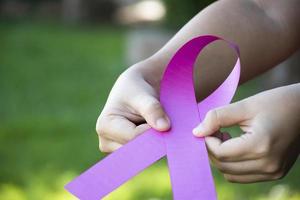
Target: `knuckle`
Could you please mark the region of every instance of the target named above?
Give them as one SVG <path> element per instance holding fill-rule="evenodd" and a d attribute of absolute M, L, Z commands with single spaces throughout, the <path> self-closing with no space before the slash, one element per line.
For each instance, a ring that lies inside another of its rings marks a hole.
<path fill-rule="evenodd" d="M 159 102 L 155 97 L 151 96 L 148 94 L 141 94 L 134 97 L 134 104 L 137 108 L 139 111 L 141 115 L 146 115 L 144 114 L 152 113 L 158 110 L 160 110 L 161 107 Z"/>
<path fill-rule="evenodd" d="M 263 143 L 265 144 L 259 145 L 258 146 L 255 151 L 256 155 L 260 157 L 268 155 L 271 150 L 271 145 L 267 142 Z"/>
<path fill-rule="evenodd" d="M 273 174 L 272 180 L 277 180 L 282 179 L 285 175 L 284 171 L 282 170 L 281 170 L 277 171 L 277 172 Z"/>
<path fill-rule="evenodd" d="M 96 127 L 96 131 L 99 136 L 102 135 L 103 130 L 99 123 L 97 121 Z"/>
<path fill-rule="evenodd" d="M 215 163 L 219 162 L 218 161 L 217 156 L 215 150 L 208 147 L 208 152 L 211 157 L 214 158 L 213 161 Z"/>
<path fill-rule="evenodd" d="M 224 178 L 229 182 L 234 183 L 238 182 L 233 176 L 226 174 L 225 173 Z"/>
<path fill-rule="evenodd" d="M 96 127 L 96 131 L 98 135 L 99 136 L 105 136 L 106 135 L 105 130 L 102 126 L 98 126 Z"/>
<path fill-rule="evenodd" d="M 274 174 L 279 170 L 279 167 L 275 164 L 270 164 L 270 165 L 265 168 L 267 169 L 265 169 L 267 173 Z"/>
<path fill-rule="evenodd" d="M 269 155 L 272 150 L 274 143 L 270 137 L 269 138 L 268 134 L 263 134 L 269 132 L 265 127 L 259 127 L 255 126 L 254 128 L 254 132 L 259 133 L 261 135 L 260 139 L 257 144 L 254 153 L 259 157 L 263 157 L 267 155 Z"/>
<path fill-rule="evenodd" d="M 214 163 L 218 163 L 219 161 L 219 156 L 216 150 L 212 149 L 209 149 L 209 153 L 214 159 Z"/>
<path fill-rule="evenodd" d="M 209 111 L 208 112 L 206 116 L 206 119 L 209 121 L 213 121 L 215 119 L 216 115 L 216 110 L 214 109 Z"/>
<path fill-rule="evenodd" d="M 215 156 L 217 160 L 223 162 L 221 161 L 225 161 L 229 158 L 227 156 L 223 155 L 220 151 L 216 151 L 214 155 Z"/>
<path fill-rule="evenodd" d="M 227 161 L 228 158 L 227 157 L 222 155 L 218 155 L 218 160 L 221 161 Z"/>
<path fill-rule="evenodd" d="M 266 173 L 272 174 L 274 175 L 281 171 L 281 167 L 280 163 L 275 161 L 272 161 L 268 163 L 267 164 L 265 168 Z"/>
<path fill-rule="evenodd" d="M 148 113 L 153 112 L 159 112 L 161 110 L 161 106 L 159 102 L 155 101 L 152 102 L 147 105 L 149 106 L 146 106 L 145 111 L 146 112 Z"/>
<path fill-rule="evenodd" d="M 110 153 L 111 151 L 111 150 L 108 146 L 107 144 L 103 143 L 100 141 L 99 146 L 100 151 L 104 153 Z"/>
<path fill-rule="evenodd" d="M 96 124 L 96 131 L 99 136 L 103 135 L 105 131 L 105 129 L 103 128 L 105 128 L 103 124 L 105 124 L 101 121 L 104 121 L 99 117 Z"/>
<path fill-rule="evenodd" d="M 104 152 L 104 149 L 102 144 L 100 142 L 99 145 L 99 150 L 102 152 Z"/>
<path fill-rule="evenodd" d="M 109 126 L 110 128 L 112 120 L 108 117 L 110 116 L 106 116 L 104 117 L 100 116 L 97 121 L 96 126 L 96 131 L 99 137 L 100 136 L 107 136 L 110 131 L 111 133 Z"/>
<path fill-rule="evenodd" d="M 226 167 L 221 164 L 219 164 L 215 166 L 219 169 L 219 172 L 220 170 L 223 174 L 224 173 L 228 171 Z"/>
<path fill-rule="evenodd" d="M 211 110 L 207 113 L 206 120 L 205 120 L 207 125 L 210 127 L 215 127 L 213 126 L 217 125 L 216 129 L 219 129 L 220 127 L 219 112 L 219 110 L 218 109 L 215 109 Z M 215 129 L 214 131 L 216 131 Z"/>

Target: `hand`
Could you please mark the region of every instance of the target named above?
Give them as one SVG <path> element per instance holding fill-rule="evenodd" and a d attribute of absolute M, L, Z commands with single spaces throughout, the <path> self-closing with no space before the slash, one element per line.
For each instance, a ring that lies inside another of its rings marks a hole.
<path fill-rule="evenodd" d="M 263 181 L 274 180 L 284 177 L 294 163 L 298 156 L 300 151 L 300 106 L 299 102 L 300 96 L 300 83 L 267 91 L 230 105 L 214 109 L 208 112 L 202 123 L 197 127 L 193 131 L 196 136 L 207 136 L 205 139 L 210 158 L 213 163 L 224 175 L 227 180 L 233 182 L 247 183 Z M 228 134 L 217 133 L 220 128 L 232 126 L 237 124 L 245 133 L 238 137 L 231 139 Z"/>
<path fill-rule="evenodd" d="M 102 152 L 110 152 L 114 151 L 143 132 L 151 127 L 159 131 L 167 131 L 170 127 L 170 122 L 159 102 L 158 97 L 159 84 L 163 69 L 159 68 L 159 64 L 151 61 L 152 60 L 146 60 L 131 67 L 121 74 L 112 89 L 103 110 L 98 118 L 96 128 L 99 138 L 99 147 Z"/>

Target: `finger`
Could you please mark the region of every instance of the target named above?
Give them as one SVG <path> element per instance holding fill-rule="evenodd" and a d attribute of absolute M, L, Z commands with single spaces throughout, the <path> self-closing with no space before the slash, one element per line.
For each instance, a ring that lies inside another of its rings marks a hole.
<path fill-rule="evenodd" d="M 170 127 L 170 121 L 168 117 L 162 107 L 159 101 L 154 97 L 147 94 L 137 95 L 131 102 L 133 108 L 134 107 L 142 116 L 151 127 L 159 131 L 167 131 Z"/>
<path fill-rule="evenodd" d="M 237 162 L 221 162 L 217 160 L 213 157 L 210 157 L 211 160 L 214 166 L 216 166 L 222 173 L 227 174 L 238 175 L 259 174 L 266 174 L 274 176 L 278 176 L 280 174 L 285 171 L 283 167 L 279 165 L 281 164 L 279 163 L 272 163 L 268 162 L 268 159 L 249 160 Z"/>
<path fill-rule="evenodd" d="M 244 108 L 244 102 L 240 101 L 240 102 L 235 103 L 222 107 L 217 108 L 209 111 L 206 115 L 204 119 L 193 131 L 194 135 L 199 137 L 208 136 L 213 134 L 221 128 L 231 126 L 237 124 L 245 119 L 246 115 L 246 112 Z"/>
<path fill-rule="evenodd" d="M 217 132 L 212 136 L 217 138 L 219 139 L 223 142 L 231 138 L 230 134 L 225 132 L 226 133 L 223 133 L 219 131 Z M 210 159 L 210 164 L 213 164 L 213 157 L 210 153 L 208 154 Z"/>
<path fill-rule="evenodd" d="M 235 183 L 250 183 L 261 182 L 266 181 L 277 180 L 283 177 L 282 175 L 276 175 L 262 174 L 240 175 L 224 174 L 224 177 L 227 181 Z"/>
<path fill-rule="evenodd" d="M 119 143 L 113 141 L 99 136 L 99 147 L 100 151 L 106 153 L 110 153 L 118 149 L 123 145 Z"/>
<path fill-rule="evenodd" d="M 227 140 L 223 142 L 218 138 L 209 136 L 205 138 L 206 145 L 208 150 L 210 154 L 220 161 L 230 161 L 235 162 L 239 161 L 252 160 L 257 159 L 261 157 L 261 154 L 256 150 L 260 148 L 254 148 L 257 146 L 257 142 L 256 135 L 254 134 L 247 133 L 238 137 Z"/>
<path fill-rule="evenodd" d="M 239 175 L 258 174 L 268 174 L 268 173 L 264 171 L 265 166 L 263 161 L 261 160 L 251 160 L 236 162 L 221 162 L 216 159 L 212 156 L 210 156 L 211 161 L 214 166 L 223 173 L 226 174 Z"/>
<path fill-rule="evenodd" d="M 99 136 L 110 139 L 111 140 L 121 144 L 124 144 L 133 139 L 145 131 L 150 128 L 150 126 L 146 124 L 142 124 L 137 126 L 132 122 L 125 118 L 126 117 L 115 115 L 110 115 L 112 116 L 108 116 L 102 117 L 98 119 L 96 129 Z"/>

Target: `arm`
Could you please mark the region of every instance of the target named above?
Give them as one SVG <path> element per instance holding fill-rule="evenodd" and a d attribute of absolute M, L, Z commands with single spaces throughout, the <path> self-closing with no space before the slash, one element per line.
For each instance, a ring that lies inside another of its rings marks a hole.
<path fill-rule="evenodd" d="M 214 3 L 202 11 L 186 24 L 163 48 L 150 58 L 157 64 L 153 65 L 160 69 L 154 69 L 158 74 L 159 79 L 152 82 L 159 82 L 163 70 L 169 60 L 179 47 L 192 38 L 199 35 L 210 34 L 217 35 L 234 42 L 240 46 L 242 67 L 241 82 L 244 82 L 266 71 L 282 61 L 292 54 L 300 45 L 300 20 L 298 20 L 300 16 L 300 5 L 298 0 L 289 0 L 285 1 L 277 0 L 252 0 L 248 1 L 242 0 L 222 0 Z M 198 78 L 196 87 L 201 86 L 202 96 L 206 96 L 222 82 L 231 70 L 235 60 L 233 52 L 225 45 L 220 42 L 203 51 L 201 58 L 197 72 Z M 199 93 L 199 87 L 195 90 Z M 214 55 L 218 58 L 214 60 Z M 205 73 L 205 76 L 200 75 Z"/>
<path fill-rule="evenodd" d="M 177 49 L 188 40 L 195 36 L 206 34 L 215 34 L 235 42 L 240 46 L 242 54 L 242 80 L 245 81 L 255 76 L 272 67 L 287 57 L 299 47 L 299 38 L 300 29 L 298 17 L 300 12 L 298 0 L 272 0 L 259 1 L 249 0 L 220 0 L 203 10 L 189 22 L 159 51 L 148 59 L 134 65 L 121 74 L 112 89 L 105 105 L 98 119 L 96 128 L 99 138 L 100 151 L 110 152 L 115 150 L 138 135 L 143 132 L 151 126 L 157 130 L 162 131 L 169 129 L 170 125 L 168 118 L 160 104 L 158 99 L 159 83 L 166 64 Z M 203 76 L 197 85 L 203 85 L 201 95 L 206 95 L 220 83 L 226 77 L 232 66 L 233 57 L 230 51 L 221 44 L 216 44 L 204 52 L 201 61 L 203 65 L 201 68 Z M 214 59 L 212 55 L 217 55 L 219 59 Z"/>

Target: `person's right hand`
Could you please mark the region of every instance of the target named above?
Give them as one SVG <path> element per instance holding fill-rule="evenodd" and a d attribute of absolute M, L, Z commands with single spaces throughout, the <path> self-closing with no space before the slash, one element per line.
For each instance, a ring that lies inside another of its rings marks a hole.
<path fill-rule="evenodd" d="M 242 183 L 249 183 L 274 180 L 280 179 L 286 175 L 298 158 L 300 151 L 300 136 L 299 132 L 300 126 L 300 107 L 299 103 L 300 95 L 300 83 L 268 90 L 260 93 L 232 104 L 213 109 L 207 113 L 205 118 L 198 127 L 193 130 L 194 134 L 199 137 L 205 136 L 205 140 L 209 155 L 212 162 L 223 174 L 228 181 Z M 231 138 L 228 133 L 222 134 L 219 130 L 223 127 L 230 127 L 238 124 L 244 133 L 237 137 Z"/>
<path fill-rule="evenodd" d="M 170 127 L 170 122 L 161 105 L 158 98 L 159 85 L 162 71 L 159 67 L 149 65 L 156 65 L 152 61 L 146 60 L 129 68 L 119 76 L 110 93 L 107 101 L 97 121 L 96 128 L 99 138 L 99 147 L 102 152 L 110 152 L 114 151 L 143 132 L 151 127 L 159 131 L 167 131 Z"/>

